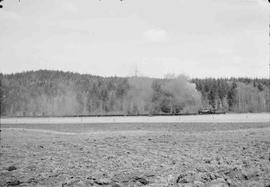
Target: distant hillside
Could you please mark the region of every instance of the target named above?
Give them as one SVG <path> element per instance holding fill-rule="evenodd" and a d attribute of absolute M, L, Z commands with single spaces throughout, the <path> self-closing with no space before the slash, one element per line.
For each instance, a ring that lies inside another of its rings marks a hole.
<path fill-rule="evenodd" d="M 202 95 L 202 101 L 203 105 L 209 105 L 215 108 L 223 108 L 231 112 L 270 112 L 270 84 L 269 79 L 259 79 L 241 78 L 219 79 L 213 79 L 209 78 L 207 79 L 193 79 L 192 82 L 196 83 L 196 88 Z"/>
<path fill-rule="evenodd" d="M 1 104 L 1 116 L 54 116 L 77 115 L 102 114 L 140 114 L 163 113 L 172 114 L 193 112 L 197 112 L 200 107 L 207 106 L 233 112 L 260 112 L 269 111 L 269 79 L 229 78 L 231 79 L 196 79 L 190 80 L 183 76 L 167 79 L 156 79 L 144 77 L 128 77 L 124 78 L 116 77 L 103 77 L 76 73 L 57 71 L 40 70 L 13 74 L 0 74 L 1 82 L 0 98 Z"/>

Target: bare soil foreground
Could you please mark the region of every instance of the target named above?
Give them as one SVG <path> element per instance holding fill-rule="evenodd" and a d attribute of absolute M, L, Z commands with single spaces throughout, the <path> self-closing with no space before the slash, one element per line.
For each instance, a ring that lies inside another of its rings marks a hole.
<path fill-rule="evenodd" d="M 0 186 L 105 186 L 117 187 L 134 186 L 220 186 L 270 186 L 270 126 L 268 122 L 230 123 L 213 123 L 141 123 L 59 124 L 1 124 Z"/>

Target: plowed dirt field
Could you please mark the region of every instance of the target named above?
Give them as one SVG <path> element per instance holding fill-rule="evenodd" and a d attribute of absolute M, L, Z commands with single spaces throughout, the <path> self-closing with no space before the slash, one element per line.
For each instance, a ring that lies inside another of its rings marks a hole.
<path fill-rule="evenodd" d="M 84 124 L 1 124 L 0 178 L 0 186 L 109 186 L 113 187 L 138 186 L 246 186 L 270 186 L 270 126 L 268 122 L 256 123 L 138 123 Z"/>

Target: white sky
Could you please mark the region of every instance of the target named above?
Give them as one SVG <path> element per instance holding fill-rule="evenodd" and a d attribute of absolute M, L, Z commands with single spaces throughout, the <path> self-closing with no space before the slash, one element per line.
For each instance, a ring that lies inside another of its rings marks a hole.
<path fill-rule="evenodd" d="M 134 75 L 136 67 L 140 75 L 156 77 L 161 77 L 165 74 L 170 73 L 178 74 L 183 73 L 191 77 L 229 77 L 233 76 L 264 77 L 269 77 L 269 5 L 266 0 L 133 0 L 126 0 L 122 2 L 118 0 L 55 0 L 51 1 L 37 0 L 10 0 L 6 0 L 2 3 L 4 7 L 0 11 L 0 71 L 4 73 L 19 72 L 29 70 L 45 69 L 71 71 L 106 76 L 116 75 L 121 76 Z"/>

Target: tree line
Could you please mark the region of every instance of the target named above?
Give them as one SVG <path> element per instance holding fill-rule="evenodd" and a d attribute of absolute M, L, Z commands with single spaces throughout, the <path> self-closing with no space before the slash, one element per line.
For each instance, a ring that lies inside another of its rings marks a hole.
<path fill-rule="evenodd" d="M 0 90 L 1 116 L 55 116 L 78 115 L 92 115 L 115 114 L 128 115 L 151 114 L 165 114 L 196 113 L 200 108 L 207 107 L 232 112 L 269 112 L 269 79 L 253 79 L 245 78 L 215 79 L 211 78 L 199 79 L 189 79 L 185 76 L 169 77 L 162 79 L 143 77 L 105 77 L 59 71 L 40 70 L 11 74 L 0 74 L 1 81 Z"/>
<path fill-rule="evenodd" d="M 204 79 L 193 79 L 192 82 L 196 84 L 196 89 L 201 93 L 202 97 L 202 103 L 205 107 L 207 105 L 215 109 L 220 109 L 231 112 L 270 112 L 270 91 L 269 93 L 270 84 L 269 79 L 262 79 L 254 78 L 256 79 L 246 78 L 221 78 L 217 79 L 209 78 Z"/>

